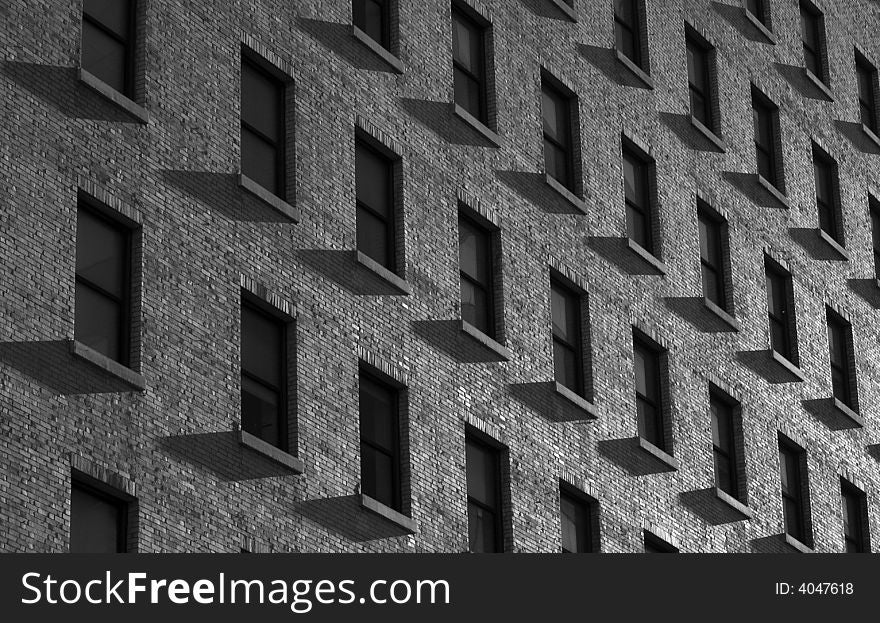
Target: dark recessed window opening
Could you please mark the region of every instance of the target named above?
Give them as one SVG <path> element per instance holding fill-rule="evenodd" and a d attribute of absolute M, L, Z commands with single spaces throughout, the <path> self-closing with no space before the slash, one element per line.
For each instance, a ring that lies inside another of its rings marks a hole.
<path fill-rule="evenodd" d="M 396 269 L 395 242 L 394 195 L 394 178 L 392 161 L 362 140 L 356 140 L 356 196 L 357 218 L 357 249 L 392 272 Z"/>
<path fill-rule="evenodd" d="M 712 62 L 713 54 L 712 48 L 699 39 L 688 29 L 686 33 L 686 44 L 689 94 L 691 114 L 707 128 L 715 132 L 717 128 L 714 117 L 715 97 L 711 81 L 710 66 Z"/>
<path fill-rule="evenodd" d="M 573 99 L 551 84 L 545 78 L 542 82 L 542 105 L 545 169 L 546 173 L 572 192 L 576 192 L 574 174 L 573 143 L 571 125 Z"/>
<path fill-rule="evenodd" d="M 127 549 L 127 525 L 128 503 L 82 482 L 73 479 L 71 487 L 70 512 L 70 538 L 69 549 L 70 553 L 125 553 Z"/>
<path fill-rule="evenodd" d="M 781 485 L 784 515 L 785 532 L 802 543 L 807 544 L 806 510 L 804 492 L 806 484 L 805 463 L 805 456 L 803 450 L 786 441 L 780 439 L 779 445 Z"/>
<path fill-rule="evenodd" d="M 794 311 L 792 307 L 792 289 L 791 276 L 777 265 L 765 259 L 766 286 L 768 301 L 768 310 L 770 333 L 770 341 L 772 350 L 794 364 L 798 364 L 794 342 L 795 329 L 794 324 Z"/>
<path fill-rule="evenodd" d="M 626 216 L 628 237 L 650 253 L 654 254 L 653 218 L 649 186 L 652 164 L 641 157 L 624 143 L 623 152 L 623 164 Z"/>
<path fill-rule="evenodd" d="M 400 476 L 399 391 L 361 370 L 359 381 L 359 402 L 361 469 L 361 489 L 362 493 L 399 512 L 402 512 Z"/>
<path fill-rule="evenodd" d="M 134 84 L 135 1 L 131 0 L 85 0 L 83 6 L 82 59 L 82 67 L 117 91 L 130 98 L 133 96 Z"/>
<path fill-rule="evenodd" d="M 661 353 L 657 346 L 634 334 L 635 383 L 638 427 L 638 433 L 641 438 L 662 450 L 668 451 L 666 442 L 663 400 L 662 401 Z"/>
<path fill-rule="evenodd" d="M 805 67 L 819 79 L 826 83 L 826 78 L 824 70 L 823 55 L 824 35 L 823 16 L 816 8 L 809 4 L 800 2 L 801 32 Z"/>
<path fill-rule="evenodd" d="M 453 6 L 452 14 L 453 22 L 453 52 L 454 102 L 484 124 L 488 126 L 485 43 L 487 29 L 457 7 Z"/>
<path fill-rule="evenodd" d="M 465 215 L 459 214 L 460 281 L 461 287 L 461 309 L 462 319 L 492 338 L 496 338 L 495 323 L 494 284 L 492 232 L 487 230 Z"/>
<path fill-rule="evenodd" d="M 390 4 L 393 0 L 353 0 L 352 8 L 353 14 L 353 24 L 384 48 L 390 51 Z"/>
<path fill-rule="evenodd" d="M 737 447 L 735 441 L 736 423 L 734 417 L 734 406 L 729 402 L 713 392 L 710 396 L 711 429 L 712 433 L 715 480 L 716 486 L 724 492 L 735 498 L 739 499 L 738 462 Z"/>
<path fill-rule="evenodd" d="M 872 242 L 875 272 L 875 276 L 880 282 L 880 202 L 870 196 L 869 204 L 872 232 Z"/>
<path fill-rule="evenodd" d="M 727 231 L 726 223 L 707 210 L 702 206 L 698 206 L 698 220 L 700 251 L 701 274 L 704 297 L 725 311 L 729 311 L 727 287 L 727 273 L 724 258 L 724 247 L 726 243 Z"/>
<path fill-rule="evenodd" d="M 746 5 L 746 10 L 762 24 L 765 26 L 770 26 L 767 22 L 767 16 L 765 0 L 747 0 Z"/>
<path fill-rule="evenodd" d="M 644 553 L 661 554 L 678 553 L 678 549 L 669 543 L 657 536 L 645 530 L 644 535 Z"/>
<path fill-rule="evenodd" d="M 77 243 L 75 285 L 75 339 L 125 366 L 130 365 L 130 349 L 131 231 L 97 213 L 89 210 L 80 199 L 77 214 Z"/>
<path fill-rule="evenodd" d="M 776 128 L 776 117 L 778 113 L 777 107 L 759 93 L 753 90 L 752 97 L 754 132 L 758 174 L 782 192 L 781 181 L 781 176 L 778 166 L 778 153 L 777 148 L 778 138 Z"/>
<path fill-rule="evenodd" d="M 839 206 L 837 196 L 837 164 L 829 157 L 814 145 L 812 154 L 813 158 L 816 198 L 820 229 L 826 233 L 838 243 L 843 244 L 843 237 L 841 233 Z"/>
<path fill-rule="evenodd" d="M 286 387 L 287 383 L 286 324 L 245 300 L 241 309 L 241 387 L 242 429 L 266 442 L 283 450 L 287 449 Z"/>
<path fill-rule="evenodd" d="M 584 396 L 583 350 L 582 339 L 581 296 L 555 279 L 551 279 L 551 311 L 555 380 L 578 395 Z"/>
<path fill-rule="evenodd" d="M 628 58 L 637 66 L 646 71 L 642 50 L 642 30 L 640 20 L 641 0 L 615 0 L 614 9 L 615 44 L 618 51 Z"/>
<path fill-rule="evenodd" d="M 500 452 L 496 449 L 468 434 L 466 441 L 466 460 L 467 482 L 469 551 L 480 553 L 503 552 L 503 539 L 501 493 Z"/>
<path fill-rule="evenodd" d="M 560 491 L 560 510 L 562 534 L 562 553 L 586 553 L 593 552 L 592 515 L 591 504 L 582 496 L 574 494 L 563 487 Z"/>
<path fill-rule="evenodd" d="M 828 336 L 832 382 L 833 396 L 845 405 L 854 410 L 858 409 L 857 405 L 855 387 L 856 383 L 853 373 L 855 369 L 855 364 L 852 347 L 852 332 L 850 323 L 831 310 L 826 308 Z"/>
<path fill-rule="evenodd" d="M 845 553 L 870 553 L 870 542 L 868 534 L 868 524 L 867 501 L 865 493 L 841 478 L 841 488 L 843 512 Z"/>
<path fill-rule="evenodd" d="M 878 130 L 877 101 L 877 69 L 857 51 L 856 56 L 856 64 L 860 120 L 866 127 L 876 134 Z"/>
<path fill-rule="evenodd" d="M 285 144 L 284 85 L 280 80 L 247 56 L 243 56 L 241 68 L 241 170 L 243 174 L 280 198 L 285 199 Z"/>

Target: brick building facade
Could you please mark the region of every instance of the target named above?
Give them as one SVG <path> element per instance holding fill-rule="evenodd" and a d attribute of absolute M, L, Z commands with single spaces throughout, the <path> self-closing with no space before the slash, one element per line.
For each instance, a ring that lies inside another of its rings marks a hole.
<path fill-rule="evenodd" d="M 559 492 L 587 513 L 572 521 L 591 550 L 634 553 L 658 547 L 687 552 L 843 551 L 854 538 L 863 549 L 880 529 L 877 314 L 880 303 L 872 234 L 871 197 L 880 198 L 875 102 L 880 10 L 875 2 L 690 0 L 669 2 L 441 0 L 388 2 L 382 37 L 352 27 L 352 2 L 253 0 L 206 5 L 168 0 L 138 0 L 126 28 L 126 79 L 117 89 L 93 74 L 83 51 L 83 3 L 11 0 L 0 5 L 2 113 L 0 152 L 0 551 L 65 552 L 70 547 L 72 485 L 119 501 L 125 550 L 143 552 L 460 552 L 469 550 L 468 461 L 475 443 L 497 458 L 497 542 L 505 552 L 554 552 L 563 547 Z M 126 237 L 124 362 L 80 341 L 78 318 L 78 211 L 113 223 Z M 242 429 L 242 305 L 283 326 L 282 431 L 274 444 Z M 385 504 L 363 493 L 359 412 L 365 373 L 396 397 L 395 502 Z M 279 88 L 277 186 L 273 191 L 243 171 L 242 62 Z M 389 164 L 389 264 L 358 252 L 357 143 Z M 461 320 L 460 214 L 488 233 L 492 330 Z M 477 81 L 481 99 L 470 112 L 454 86 L 454 73 L 469 60 L 452 54 L 454 14 L 479 32 Z M 577 388 L 560 379 L 550 292 L 569 292 L 578 326 L 571 350 L 579 366 Z M 724 240 L 717 243 L 723 302 L 705 303 L 698 212 L 710 214 Z M 791 280 L 783 303 L 792 351 L 780 354 L 768 323 L 768 265 Z M 628 157 L 644 175 L 645 241 L 628 225 L 623 166 Z M 734 486 L 725 494 L 715 472 L 724 443 L 713 444 L 710 403 L 727 413 Z M 846 399 L 835 387 L 829 353 L 829 318 L 839 323 Z M 656 389 L 637 392 L 634 349 L 655 366 Z M 756 125 L 766 102 L 770 160 L 756 166 Z M 828 162 L 832 219 L 822 225 L 818 162 Z M 547 143 L 559 127 L 567 170 L 551 176 Z M 706 65 L 689 91 L 687 40 Z M 548 101 L 569 113 L 548 131 Z M 637 408 L 657 409 L 657 431 L 637 417 Z M 702 87 L 708 103 L 701 121 L 693 100 Z M 785 485 L 779 481 L 784 457 L 794 457 Z"/>

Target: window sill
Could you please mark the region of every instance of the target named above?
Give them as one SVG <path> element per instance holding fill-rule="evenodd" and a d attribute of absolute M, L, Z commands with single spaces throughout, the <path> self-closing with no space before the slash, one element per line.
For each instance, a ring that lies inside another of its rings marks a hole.
<path fill-rule="evenodd" d="M 400 74 L 404 74 L 404 64 L 393 54 L 374 40 L 367 34 L 355 25 L 352 25 L 352 36 L 378 56 L 386 63 L 393 68 L 396 73 Z"/>
<path fill-rule="evenodd" d="M 783 536 L 784 542 L 799 553 L 813 553 L 813 549 L 809 546 L 803 543 L 799 540 L 792 536 L 786 532 Z"/>
<path fill-rule="evenodd" d="M 586 419 L 595 420 L 597 418 L 593 404 L 567 387 L 555 380 L 554 387 L 556 394 L 568 401 L 587 415 Z"/>
<path fill-rule="evenodd" d="M 464 333 L 505 360 L 511 359 L 511 352 L 504 346 L 474 326 L 464 320 L 461 320 L 461 328 Z"/>
<path fill-rule="evenodd" d="M 654 89 L 655 85 L 654 81 L 649 74 L 636 64 L 618 49 L 615 47 L 613 49 L 616 55 L 618 61 L 622 64 L 646 85 L 650 89 Z"/>
<path fill-rule="evenodd" d="M 849 255 L 845 248 L 836 240 L 832 236 L 822 229 L 818 227 L 817 231 L 818 237 L 829 246 L 840 256 L 842 261 L 849 261 L 850 259 Z"/>
<path fill-rule="evenodd" d="M 804 382 L 805 378 L 800 368 L 776 351 L 771 348 L 770 351 L 770 358 L 799 380 L 797 382 Z"/>
<path fill-rule="evenodd" d="M 709 299 L 704 298 L 704 304 L 707 309 L 727 324 L 735 331 L 739 332 L 741 329 L 741 323 L 734 317 Z"/>
<path fill-rule="evenodd" d="M 569 19 L 573 22 L 578 22 L 577 15 L 574 9 L 562 0 L 550 0 L 551 3 Z"/>
<path fill-rule="evenodd" d="M 85 361 L 107 373 L 119 379 L 139 391 L 144 391 L 146 387 L 145 380 L 143 376 L 116 361 L 78 341 L 70 339 L 69 344 L 70 352 L 73 356 Z"/>
<path fill-rule="evenodd" d="M 754 515 L 752 510 L 746 505 L 732 496 L 717 487 L 715 489 L 716 496 L 719 500 L 748 519 L 752 519 Z"/>
<path fill-rule="evenodd" d="M 811 70 L 804 68 L 805 74 L 808 80 L 822 92 L 830 101 L 834 102 L 834 97 L 830 87 L 823 82 L 819 77 L 814 74 Z"/>
<path fill-rule="evenodd" d="M 874 144 L 878 148 L 880 148 L 880 138 L 877 134 L 864 124 L 861 124 L 862 131 Z"/>
<path fill-rule="evenodd" d="M 548 173 L 545 173 L 545 180 L 548 186 L 574 207 L 581 213 L 585 215 L 587 214 L 587 209 L 583 200 L 575 195 L 572 191 L 563 185 Z"/>
<path fill-rule="evenodd" d="M 356 262 L 363 267 L 390 284 L 402 293 L 408 295 L 412 293 L 411 288 L 407 281 L 383 266 L 359 250 L 356 253 Z"/>
<path fill-rule="evenodd" d="M 472 115 L 457 103 L 453 102 L 452 106 L 453 114 L 464 122 L 496 147 L 501 147 L 501 139 L 498 134 Z"/>
<path fill-rule="evenodd" d="M 144 108 L 86 70 L 80 67 L 78 74 L 79 81 L 93 91 L 107 99 L 130 115 L 142 124 L 148 124 L 149 120 L 149 112 Z"/>
<path fill-rule="evenodd" d="M 771 45 L 776 45 L 777 40 L 773 32 L 768 29 L 766 25 L 762 23 L 759 19 L 746 9 L 744 9 L 746 17 L 759 32 L 767 38 Z"/>
<path fill-rule="evenodd" d="M 691 123 L 699 133 L 712 143 L 718 149 L 722 152 L 726 152 L 727 148 L 726 143 L 714 132 L 691 114 L 690 119 Z"/>
<path fill-rule="evenodd" d="M 832 397 L 832 406 L 845 417 L 860 427 L 865 427 L 865 420 L 855 411 L 836 397 Z"/>
<path fill-rule="evenodd" d="M 244 174 L 239 174 L 239 186 L 258 199 L 293 222 L 298 223 L 300 219 L 300 214 L 298 210 Z"/>
<path fill-rule="evenodd" d="M 760 174 L 756 174 L 758 183 L 780 203 L 784 206 L 785 209 L 790 209 L 791 205 L 787 197 L 774 185 Z"/>
<path fill-rule="evenodd" d="M 627 245 L 632 251 L 656 270 L 663 275 L 666 275 L 667 271 L 665 263 L 639 244 L 627 236 Z"/>
<path fill-rule="evenodd" d="M 248 448 L 290 469 L 297 474 L 302 474 L 304 471 L 304 464 L 302 460 L 280 449 L 239 428 L 239 444 Z"/>
<path fill-rule="evenodd" d="M 418 530 L 416 521 L 370 497 L 364 494 L 360 494 L 360 503 L 361 507 L 404 529 L 410 533 L 416 533 Z"/>
<path fill-rule="evenodd" d="M 662 462 L 673 470 L 679 470 L 679 463 L 677 459 L 648 441 L 639 436 L 637 439 L 639 447 L 648 454 Z"/>

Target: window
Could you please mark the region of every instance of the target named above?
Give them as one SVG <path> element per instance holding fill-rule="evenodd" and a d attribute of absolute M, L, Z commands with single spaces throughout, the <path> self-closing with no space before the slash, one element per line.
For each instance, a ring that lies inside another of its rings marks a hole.
<path fill-rule="evenodd" d="M 492 338 L 496 338 L 495 319 L 493 254 L 492 233 L 467 216 L 459 213 L 460 282 L 461 286 L 461 307 L 462 319 Z"/>
<path fill-rule="evenodd" d="M 131 232 L 90 207 L 84 199 L 80 198 L 77 213 L 77 240 L 75 286 L 75 339 L 98 352 L 126 366 L 130 366 L 131 296 Z"/>
<path fill-rule="evenodd" d="M 470 552 L 491 553 L 503 551 L 503 537 L 501 504 L 500 451 L 468 434 L 466 440 L 466 456 L 469 546 Z"/>
<path fill-rule="evenodd" d="M 638 153 L 624 140 L 623 149 L 623 164 L 626 216 L 627 230 L 629 238 L 650 253 L 655 254 L 653 227 L 653 213 L 650 195 L 650 178 L 654 165 Z"/>
<path fill-rule="evenodd" d="M 390 51 L 390 4 L 391 0 L 353 0 L 352 8 L 353 14 L 353 24 L 384 48 Z"/>
<path fill-rule="evenodd" d="M 765 257 L 765 267 L 771 349 L 795 365 L 798 365 L 795 343 L 795 335 L 794 312 L 792 305 L 793 298 L 791 276 L 783 269 L 770 259 Z"/>
<path fill-rule="evenodd" d="M 641 23 L 642 0 L 614 0 L 614 7 L 615 43 L 616 49 L 640 68 L 647 72 L 648 70 L 645 55 L 643 51 L 643 31 Z"/>
<path fill-rule="evenodd" d="M 863 125 L 876 134 L 878 133 L 877 101 L 877 69 L 860 53 L 856 52 L 856 69 L 857 75 L 860 121 Z"/>
<path fill-rule="evenodd" d="M 820 229 L 826 233 L 839 244 L 843 245 L 842 226 L 838 198 L 837 164 L 833 159 L 822 151 L 817 145 L 813 144 L 812 157 L 813 157 L 816 197 Z"/>
<path fill-rule="evenodd" d="M 787 440 L 780 438 L 779 443 L 781 485 L 783 504 L 785 532 L 801 542 L 809 546 L 808 540 L 805 496 L 806 482 L 806 459 L 804 451 Z"/>
<path fill-rule="evenodd" d="M 752 94 L 753 122 L 758 174 L 780 191 L 784 192 L 781 172 L 779 164 L 778 139 L 777 127 L 778 108 L 757 90 L 753 89 Z"/>
<path fill-rule="evenodd" d="M 871 196 L 869 199 L 869 207 L 872 230 L 872 242 L 874 262 L 875 272 L 875 276 L 880 282 L 880 203 Z"/>
<path fill-rule="evenodd" d="M 714 50 L 705 40 L 688 27 L 686 31 L 686 44 L 690 109 L 692 116 L 710 130 L 717 133 L 718 125 L 715 121 L 715 110 L 716 104 L 711 72 L 714 59 Z"/>
<path fill-rule="evenodd" d="M 402 512 L 401 497 L 399 423 L 399 395 L 398 391 L 362 370 L 359 379 L 360 450 L 361 454 L 361 492 L 366 495 L 399 512 Z"/>
<path fill-rule="evenodd" d="M 572 106 L 577 100 L 564 93 L 545 77 L 542 80 L 542 105 L 545 169 L 548 175 L 573 192 L 577 192 L 575 181 L 572 130 L 571 124 L 572 118 Z"/>
<path fill-rule="evenodd" d="M 135 1 L 131 0 L 85 0 L 83 5 L 82 42 L 82 67 L 117 91 L 130 98 L 133 96 L 134 84 Z"/>
<path fill-rule="evenodd" d="M 736 499 L 740 498 L 739 476 L 740 458 L 737 452 L 736 436 L 738 432 L 738 422 L 735 418 L 735 411 L 739 407 L 713 390 L 710 394 L 710 409 L 714 464 L 715 481 L 716 487 Z"/>
<path fill-rule="evenodd" d="M 871 553 L 868 535 L 868 523 L 867 502 L 865 493 L 841 478 L 841 488 L 843 512 L 845 553 Z"/>
<path fill-rule="evenodd" d="M 638 334 L 634 334 L 635 383 L 638 427 L 639 436 L 659 449 L 669 452 L 666 441 L 666 432 L 664 410 L 662 395 L 661 360 L 662 353 L 657 346 Z"/>
<path fill-rule="evenodd" d="M 565 487 L 560 488 L 560 510 L 562 534 L 562 553 L 587 553 L 595 551 L 593 543 L 592 504 L 586 500 L 584 496 L 576 493 Z"/>
<path fill-rule="evenodd" d="M 727 243 L 727 224 L 700 202 L 698 202 L 698 220 L 702 285 L 704 297 L 725 311 L 729 311 L 728 280 L 725 258 L 725 251 Z"/>
<path fill-rule="evenodd" d="M 584 396 L 584 386 L 581 305 L 581 296 L 558 280 L 551 278 L 551 310 L 555 380 L 578 395 Z"/>
<path fill-rule="evenodd" d="M 243 55 L 241 70 L 241 173 L 281 199 L 285 199 L 285 142 L 284 87 L 281 81 L 248 55 Z"/>
<path fill-rule="evenodd" d="M 852 331 L 850 323 L 829 308 L 826 311 L 832 380 L 833 397 L 854 411 L 858 410 L 856 395 L 855 365 L 852 346 Z"/>
<path fill-rule="evenodd" d="M 282 450 L 287 450 L 287 380 L 286 327 L 284 323 L 245 299 L 241 308 L 241 344 L 242 430 Z"/>
<path fill-rule="evenodd" d="M 767 17 L 767 8 L 764 0 L 747 0 L 746 5 L 746 10 L 760 22 L 760 23 L 769 28 L 769 25 Z"/>
<path fill-rule="evenodd" d="M 660 553 L 678 553 L 678 549 L 669 543 L 657 536 L 647 531 L 644 531 L 644 549 L 645 553 L 657 554 Z"/>
<path fill-rule="evenodd" d="M 74 479 L 71 486 L 70 513 L 70 532 L 69 553 L 125 553 L 127 549 L 127 527 L 128 503 L 94 487 Z"/>
<path fill-rule="evenodd" d="M 356 195 L 357 217 L 357 249 L 373 260 L 393 272 L 396 268 L 394 203 L 394 182 L 393 163 L 388 157 L 359 138 L 356 142 Z"/>
<path fill-rule="evenodd" d="M 485 45 L 487 27 L 479 23 L 457 6 L 453 6 L 452 12 L 453 28 L 453 62 L 454 84 L 454 102 L 483 124 L 488 126 L 489 122 L 488 118 Z"/>
<path fill-rule="evenodd" d="M 827 82 L 827 77 L 824 70 L 824 19 L 822 13 L 811 4 L 801 1 L 800 6 L 801 32 L 805 65 L 806 69 L 823 82 Z"/>

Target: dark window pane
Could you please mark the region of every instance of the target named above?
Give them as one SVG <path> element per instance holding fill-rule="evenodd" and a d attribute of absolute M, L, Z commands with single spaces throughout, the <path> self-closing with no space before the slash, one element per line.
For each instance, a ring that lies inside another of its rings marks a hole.
<path fill-rule="evenodd" d="M 390 187 L 390 162 L 362 144 L 357 142 L 356 149 L 356 196 L 358 201 L 368 206 L 379 215 L 387 218 L 391 214 Z"/>
<path fill-rule="evenodd" d="M 74 331 L 76 340 L 114 360 L 127 365 L 122 356 L 125 350 L 121 344 L 122 308 L 119 303 L 103 295 L 86 285 L 77 281 L 75 296 L 75 324 Z"/>
<path fill-rule="evenodd" d="M 284 345 L 283 326 L 276 320 L 244 304 L 241 311 L 241 347 L 242 369 L 251 375 L 261 380 L 265 384 L 279 389 L 282 385 L 282 374 Z"/>
<path fill-rule="evenodd" d="M 357 209 L 357 249 L 386 268 L 390 268 L 388 229 L 388 224 L 380 219 L 370 212 L 364 209 Z"/>
<path fill-rule="evenodd" d="M 271 389 L 247 376 L 242 374 L 242 397 L 242 429 L 276 447 L 281 447 L 280 428 L 280 415 L 281 402 L 280 393 L 276 390 Z"/>
<path fill-rule="evenodd" d="M 126 233 L 84 210 L 77 210 L 77 229 L 76 274 L 118 300 L 122 299 L 125 294 L 128 237 Z"/>
<path fill-rule="evenodd" d="M 74 483 L 71 489 L 70 512 L 70 553 L 117 553 L 125 551 L 123 534 L 125 505 L 94 493 L 89 489 L 85 489 Z"/>
<path fill-rule="evenodd" d="M 467 477 L 467 484 L 468 496 L 485 505 L 492 508 L 496 507 L 498 499 L 497 481 L 498 477 L 497 468 L 497 453 L 481 444 L 476 444 L 469 441 L 466 447 Z"/>
<path fill-rule="evenodd" d="M 562 551 L 569 553 L 579 553 L 588 552 L 592 549 L 592 545 L 589 541 L 590 535 L 590 523 L 589 508 L 586 503 L 563 492 L 560 495 L 560 506 L 562 537 Z"/>
<path fill-rule="evenodd" d="M 558 181 L 567 188 L 571 188 L 571 179 L 569 173 L 568 155 L 565 151 L 555 144 L 545 139 L 544 145 L 545 163 L 545 172 Z"/>
<path fill-rule="evenodd" d="M 256 182 L 264 188 L 281 197 L 283 195 L 279 177 L 279 153 L 276 147 L 242 127 L 241 136 L 241 159 L 242 173 Z"/>
<path fill-rule="evenodd" d="M 85 0 L 83 5 L 84 13 L 93 19 L 99 22 L 119 37 L 123 39 L 127 39 L 130 28 L 130 14 L 131 0 Z"/>
<path fill-rule="evenodd" d="M 282 131 L 281 124 L 282 115 L 281 106 L 281 88 L 277 80 L 271 78 L 248 63 L 244 63 L 242 67 L 241 102 L 241 113 L 242 121 L 274 143 L 278 142 Z"/>
<path fill-rule="evenodd" d="M 389 388 L 373 381 L 361 374 L 359 386 L 360 433 L 362 439 L 390 453 L 395 452 L 396 442 L 396 421 L 395 416 L 397 408 L 396 404 L 397 394 Z"/>
<path fill-rule="evenodd" d="M 471 224 L 467 220 L 459 219 L 460 269 L 477 283 L 488 286 L 490 279 L 490 255 L 489 250 L 490 242 L 488 234 Z"/>
<path fill-rule="evenodd" d="M 576 352 L 560 343 L 554 341 L 554 360 L 555 380 L 559 382 L 576 393 L 580 393 L 580 385 L 578 356 Z"/>
<path fill-rule="evenodd" d="M 387 24 L 388 20 L 385 14 L 387 2 L 377 2 L 373 0 L 354 0 L 353 5 L 353 23 L 375 41 L 384 47 L 388 48 Z"/>
<path fill-rule="evenodd" d="M 485 509 L 473 503 L 468 503 L 468 516 L 469 550 L 476 553 L 494 553 L 499 551 L 497 544 L 498 538 L 496 531 L 496 527 L 497 523 L 496 514 Z"/>
<path fill-rule="evenodd" d="M 393 456 L 379 451 L 366 444 L 361 444 L 361 478 L 362 492 L 367 495 L 391 508 L 395 508 L 399 506 L 396 502 Z"/>
<path fill-rule="evenodd" d="M 454 92 L 455 102 L 477 119 L 483 120 L 483 116 L 481 108 L 481 85 L 475 79 L 459 69 L 457 67 L 454 71 Z"/>
<path fill-rule="evenodd" d="M 461 278 L 461 298 L 462 318 L 464 320 L 491 337 L 491 322 L 488 296 L 486 291 L 480 287 L 475 285 L 466 278 Z"/>
<path fill-rule="evenodd" d="M 83 30 L 82 63 L 83 68 L 119 92 L 126 93 L 126 68 L 127 64 L 125 44 L 111 37 L 87 21 L 83 21 Z"/>

